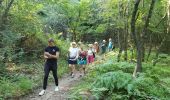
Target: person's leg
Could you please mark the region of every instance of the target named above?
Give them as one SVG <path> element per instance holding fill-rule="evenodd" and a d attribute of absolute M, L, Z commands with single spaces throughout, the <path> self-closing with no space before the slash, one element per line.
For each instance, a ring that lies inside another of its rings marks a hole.
<path fill-rule="evenodd" d="M 75 73 L 75 64 L 72 64 L 72 68 L 71 66 L 72 70 L 72 77 L 74 77 Z"/>
<path fill-rule="evenodd" d="M 83 71 L 83 67 L 82 69 L 83 65 L 82 64 L 78 66 L 80 66 L 80 76 L 81 78 Z"/>
<path fill-rule="evenodd" d="M 84 75 L 86 74 L 86 70 L 85 69 L 87 64 L 87 60 L 84 61 L 83 69 Z"/>
<path fill-rule="evenodd" d="M 89 58 L 89 63 L 91 63 L 95 60 L 94 59 L 93 55 L 90 55 Z"/>
<path fill-rule="evenodd" d="M 91 57 L 91 62 L 94 62 L 95 60 L 95 59 L 92 55 Z"/>
<path fill-rule="evenodd" d="M 85 74 L 85 65 L 86 64 L 82 65 L 82 74 L 86 75 Z"/>
<path fill-rule="evenodd" d="M 43 88 L 45 90 L 47 86 L 47 82 L 49 73 L 50 71 L 49 67 L 51 67 L 47 64 L 45 64 L 44 71 L 45 74 L 44 75 Z"/>
<path fill-rule="evenodd" d="M 87 61 L 88 65 L 90 62 L 90 56 L 88 54 Z"/>
<path fill-rule="evenodd" d="M 70 75 L 72 75 L 73 74 L 72 69 L 72 64 L 69 64 Z"/>
<path fill-rule="evenodd" d="M 58 82 L 57 69 L 57 65 L 53 65 L 52 67 L 52 71 L 55 82 L 55 85 L 58 86 Z"/>

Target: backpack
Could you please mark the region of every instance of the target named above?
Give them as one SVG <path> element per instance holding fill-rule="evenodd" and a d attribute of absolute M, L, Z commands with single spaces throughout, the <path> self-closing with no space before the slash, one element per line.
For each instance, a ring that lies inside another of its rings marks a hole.
<path fill-rule="evenodd" d="M 95 59 L 95 53 L 93 51 L 93 56 Z"/>

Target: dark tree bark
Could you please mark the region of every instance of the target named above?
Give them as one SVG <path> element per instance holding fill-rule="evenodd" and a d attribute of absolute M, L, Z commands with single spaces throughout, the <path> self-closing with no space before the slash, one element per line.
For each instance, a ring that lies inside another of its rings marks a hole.
<path fill-rule="evenodd" d="M 122 42 L 123 38 L 121 29 L 118 29 L 118 41 L 119 49 L 119 53 L 117 57 L 117 62 L 119 62 L 122 54 L 123 48 L 123 44 L 125 43 Z M 121 5 L 122 5 L 121 2 L 122 1 L 119 1 L 118 6 L 118 13 L 119 11 L 118 19 L 121 20 L 122 16 L 122 9 L 123 9 Z"/>
<path fill-rule="evenodd" d="M 1 7 L 3 0 L 0 0 L 0 7 Z"/>
<path fill-rule="evenodd" d="M 139 41 L 137 40 L 136 29 L 135 25 L 136 21 L 136 16 L 138 9 L 138 5 L 139 7 L 140 0 L 135 0 L 134 8 L 133 11 L 131 21 L 131 31 L 132 37 L 134 41 L 136 47 L 137 53 L 137 66 L 136 66 L 134 71 L 133 76 L 136 76 L 136 72 L 141 72 L 142 68 L 141 57 L 141 51 L 139 47 Z"/>
<path fill-rule="evenodd" d="M 152 49 L 152 36 L 150 34 L 150 38 L 149 43 L 150 41 L 149 45 L 149 49 L 148 54 L 146 59 L 148 62 Z"/>
<path fill-rule="evenodd" d="M 122 37 L 122 31 L 121 33 L 120 29 L 118 29 L 118 43 L 119 49 L 119 53 L 117 57 L 117 62 L 119 62 L 122 54 L 123 49 L 122 46 L 122 40 L 121 35 Z"/>
<path fill-rule="evenodd" d="M 127 51 L 128 45 L 128 34 L 129 36 L 128 27 L 128 18 L 126 18 L 126 20 L 124 24 L 125 24 L 124 35 L 123 47 L 124 53 L 124 60 L 127 61 L 128 57 Z M 127 17 L 126 15 L 125 17 Z"/>
<path fill-rule="evenodd" d="M 142 61 L 144 61 L 145 55 L 145 46 L 144 48 L 145 41 L 147 37 L 147 29 L 149 25 L 150 19 L 151 18 L 154 7 L 154 3 L 155 5 L 156 0 L 152 0 L 150 6 L 149 12 L 145 22 L 144 28 L 142 33 L 140 45 L 142 52 L 141 50 L 142 54 Z"/>
<path fill-rule="evenodd" d="M 127 61 L 128 57 L 127 51 L 128 45 L 129 29 L 128 31 L 129 27 L 128 21 L 129 9 L 129 2 L 128 0 L 127 4 L 124 17 L 126 21 L 125 22 L 125 30 L 124 43 L 124 52 L 125 50 L 124 56 L 124 60 Z"/>
<path fill-rule="evenodd" d="M 6 9 L 5 9 L 1 19 L 0 25 L 1 23 L 0 27 L 0 30 L 4 30 L 6 24 L 8 13 L 14 1 L 15 0 L 11 0 L 8 4 Z"/>

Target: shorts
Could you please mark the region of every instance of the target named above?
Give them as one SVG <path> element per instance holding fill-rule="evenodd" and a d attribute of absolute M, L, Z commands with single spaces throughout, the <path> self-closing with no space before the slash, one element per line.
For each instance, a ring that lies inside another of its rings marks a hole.
<path fill-rule="evenodd" d="M 94 56 L 93 55 L 89 55 L 88 58 L 88 63 L 90 63 L 94 62 Z"/>
<path fill-rule="evenodd" d="M 68 64 L 77 64 L 77 60 L 72 60 L 68 59 Z"/>
<path fill-rule="evenodd" d="M 78 64 L 80 65 L 84 65 L 87 64 L 87 60 L 78 60 Z"/>

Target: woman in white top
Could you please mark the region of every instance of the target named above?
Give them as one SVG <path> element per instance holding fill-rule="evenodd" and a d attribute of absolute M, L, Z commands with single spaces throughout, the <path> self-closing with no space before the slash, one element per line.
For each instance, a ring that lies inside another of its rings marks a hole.
<path fill-rule="evenodd" d="M 72 41 L 71 46 L 68 51 L 69 51 L 69 53 L 68 57 L 69 55 L 68 62 L 71 73 L 71 77 L 74 78 L 75 72 L 75 65 L 77 64 L 77 60 L 79 55 L 79 51 L 77 47 L 76 48 L 76 44 L 77 43 L 73 42 Z"/>
<path fill-rule="evenodd" d="M 87 52 L 87 58 L 88 64 L 94 62 L 94 56 L 93 45 L 91 44 L 87 45 L 89 46 L 89 48 Z"/>

